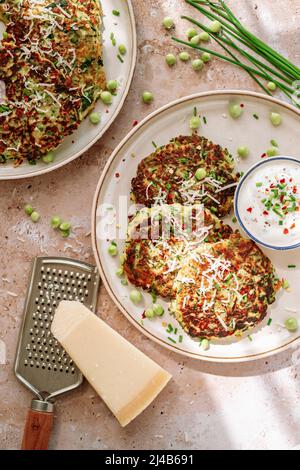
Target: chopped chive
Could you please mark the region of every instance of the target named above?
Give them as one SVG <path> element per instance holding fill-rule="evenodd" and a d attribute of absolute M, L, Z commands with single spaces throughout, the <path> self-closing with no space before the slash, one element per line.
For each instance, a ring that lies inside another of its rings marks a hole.
<path fill-rule="evenodd" d="M 253 116 L 257 121 L 259 118 L 260 117 L 256 114 L 253 114 Z"/>
<path fill-rule="evenodd" d="M 283 220 L 279 221 L 279 225 L 282 226 L 283 225 L 283 221 L 281 221 Z"/>
<path fill-rule="evenodd" d="M 194 107 L 193 113 L 196 118 L 197 115 L 197 109 L 198 108 Z"/>
<path fill-rule="evenodd" d="M 267 324 L 269 326 L 270 326 L 272 322 L 272 318 L 269 318 Z"/>
<path fill-rule="evenodd" d="M 176 335 L 178 330 L 176 327 L 174 330 L 174 334 Z"/>
<path fill-rule="evenodd" d="M 114 36 L 114 35 L 113 31 L 110 35 L 111 42 L 113 46 L 116 46 L 116 40 Z"/>
<path fill-rule="evenodd" d="M 179 343 L 182 343 L 183 339 L 183 337 L 181 334 L 179 337 Z"/>
<path fill-rule="evenodd" d="M 113 11 L 112 9 L 112 14 L 115 16 L 120 16 L 120 11 L 115 9 Z"/>
<path fill-rule="evenodd" d="M 235 217 L 233 217 L 232 220 L 233 223 L 236 223 L 237 222 L 237 218 Z"/>
<path fill-rule="evenodd" d="M 118 54 L 117 57 L 120 61 L 122 63 L 124 63 L 124 61 L 120 54 Z"/>
<path fill-rule="evenodd" d="M 157 148 L 157 144 L 153 141 L 152 140 L 152 145 L 156 148 Z"/>
<path fill-rule="evenodd" d="M 207 124 L 207 119 L 204 115 L 203 117 L 203 120 L 204 124 Z"/>
<path fill-rule="evenodd" d="M 169 330 L 170 328 L 170 331 L 173 331 L 173 327 L 169 322 L 168 327 Z"/>
<path fill-rule="evenodd" d="M 288 268 L 296 268 L 296 265 L 292 264 L 288 265 Z"/>
<path fill-rule="evenodd" d="M 248 335 L 249 342 L 250 340 L 252 343 L 253 339 L 251 335 L 250 335 Z"/>
<path fill-rule="evenodd" d="M 176 344 L 176 342 L 173 338 L 169 337 L 167 339 L 173 343 Z"/>

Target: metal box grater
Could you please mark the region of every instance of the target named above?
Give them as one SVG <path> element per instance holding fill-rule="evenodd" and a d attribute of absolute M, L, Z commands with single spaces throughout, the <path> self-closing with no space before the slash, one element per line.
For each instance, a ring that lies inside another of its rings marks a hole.
<path fill-rule="evenodd" d="M 75 388 L 81 384 L 83 378 L 81 373 L 71 359 L 52 334 L 50 330 L 55 310 L 61 300 L 78 300 L 91 310 L 95 311 L 97 299 L 97 295 L 100 279 L 97 268 L 89 264 L 66 258 L 38 257 L 34 261 L 24 309 L 24 317 L 17 350 L 15 365 L 15 373 L 18 379 L 35 394 L 38 399 L 33 401 L 31 410 L 48 412 L 53 412 L 51 401 L 55 396 Z"/>

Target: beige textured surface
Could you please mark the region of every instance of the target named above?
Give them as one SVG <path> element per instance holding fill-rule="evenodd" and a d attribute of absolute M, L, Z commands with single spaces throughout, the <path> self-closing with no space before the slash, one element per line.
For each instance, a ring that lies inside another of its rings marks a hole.
<path fill-rule="evenodd" d="M 26 286 L 32 257 L 38 255 L 65 255 L 93 262 L 90 236 L 90 210 L 95 187 L 105 162 L 113 149 L 131 128 L 133 121 L 173 99 L 198 91 L 231 88 L 258 90 L 246 75 L 232 67 L 214 60 L 200 75 L 193 72 L 188 65 L 180 63 L 171 71 L 164 63 L 164 53 L 176 49 L 160 25 L 162 18 L 167 15 L 178 16 L 188 9 L 182 0 L 133 0 L 137 23 L 138 41 L 138 61 L 132 87 L 123 109 L 115 123 L 100 142 L 79 159 L 62 169 L 39 178 L 17 182 L 1 182 L 0 214 L 1 218 L 0 242 L 1 250 L 0 305 L 0 339 L 5 343 L 7 350 L 7 363 L 0 366 L 0 448 L 19 448 L 23 425 L 31 396 L 15 378 L 12 369 Z M 159 347 L 136 331 L 116 308 L 102 286 L 99 297 L 98 312 L 102 318 L 133 343 L 173 374 L 173 380 L 154 403 L 127 428 L 122 429 L 105 406 L 86 383 L 79 389 L 58 399 L 56 403 L 56 419 L 50 448 L 58 449 L 249 449 L 292 448 L 300 444 L 300 398 L 299 367 L 291 358 L 291 353 L 287 352 L 267 360 L 238 365 L 216 365 L 187 360 Z M 300 65 L 299 34 L 300 0 L 231 0 L 229 4 L 250 27 Z M 75 229 L 71 239 L 63 240 L 48 227 L 49 217 L 56 213 L 71 221 Z M 24 215 L 22 206 L 30 201 L 42 214 L 41 223 L 34 225 Z M 144 88 L 154 92 L 155 100 L 151 106 L 140 104 L 140 96 Z M 187 25 L 178 18 L 177 25 L 178 34 L 186 29 Z"/>

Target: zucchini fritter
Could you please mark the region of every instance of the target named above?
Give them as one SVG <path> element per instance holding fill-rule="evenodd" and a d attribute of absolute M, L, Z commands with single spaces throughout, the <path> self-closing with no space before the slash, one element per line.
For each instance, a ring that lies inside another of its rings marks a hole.
<path fill-rule="evenodd" d="M 135 203 L 150 207 L 155 204 L 167 204 L 180 203 L 186 205 L 202 203 L 220 218 L 224 216 L 231 211 L 235 185 L 238 181 L 238 175 L 234 173 L 234 160 L 227 150 L 202 137 L 195 134 L 191 136 L 180 136 L 173 139 L 166 145 L 158 149 L 149 156 L 142 160 L 137 169 L 137 175 L 132 181 L 132 198 Z M 205 169 L 206 177 L 199 181 L 195 175 L 199 168 Z M 225 190 L 228 185 L 233 185 Z"/>
<path fill-rule="evenodd" d="M 173 283 L 177 273 L 188 253 L 204 242 L 214 242 L 222 238 L 226 238 L 232 233 L 232 229 L 223 223 L 208 211 L 199 206 L 185 207 L 178 204 L 157 206 L 152 208 L 143 208 L 130 222 L 128 228 L 128 236 L 125 248 L 125 254 L 124 271 L 129 281 L 134 285 L 153 292 L 164 297 L 174 297 Z"/>
<path fill-rule="evenodd" d="M 0 45 L 0 80 L 4 81 L 6 89 L 6 98 L 0 98 L 0 164 L 12 159 L 16 166 L 26 159 L 32 163 L 51 150 L 55 149 L 62 141 L 64 137 L 72 133 L 95 104 L 105 86 L 105 75 L 103 70 L 101 29 L 102 21 L 102 13 L 98 0 L 7 0 L 0 2 L 0 17 L 6 25 L 6 33 Z"/>
<path fill-rule="evenodd" d="M 186 331 L 193 337 L 208 338 L 220 338 L 238 334 L 260 323 L 267 313 L 268 305 L 275 301 L 275 295 L 281 284 L 275 275 L 273 266 L 271 262 L 253 241 L 245 239 L 238 233 L 234 233 L 228 239 L 211 244 L 204 244 L 187 257 L 183 266 L 179 271 L 174 284 L 174 290 L 176 290 L 176 298 L 171 304 L 170 310 Z"/>

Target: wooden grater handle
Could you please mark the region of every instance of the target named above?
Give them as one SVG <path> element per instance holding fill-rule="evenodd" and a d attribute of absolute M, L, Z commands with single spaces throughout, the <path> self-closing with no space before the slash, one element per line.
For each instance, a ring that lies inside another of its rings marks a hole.
<path fill-rule="evenodd" d="M 33 400 L 31 408 L 28 411 L 26 422 L 24 430 L 22 443 L 21 450 L 47 450 L 51 432 L 53 424 L 53 404 L 51 403 L 39 400 Z"/>

